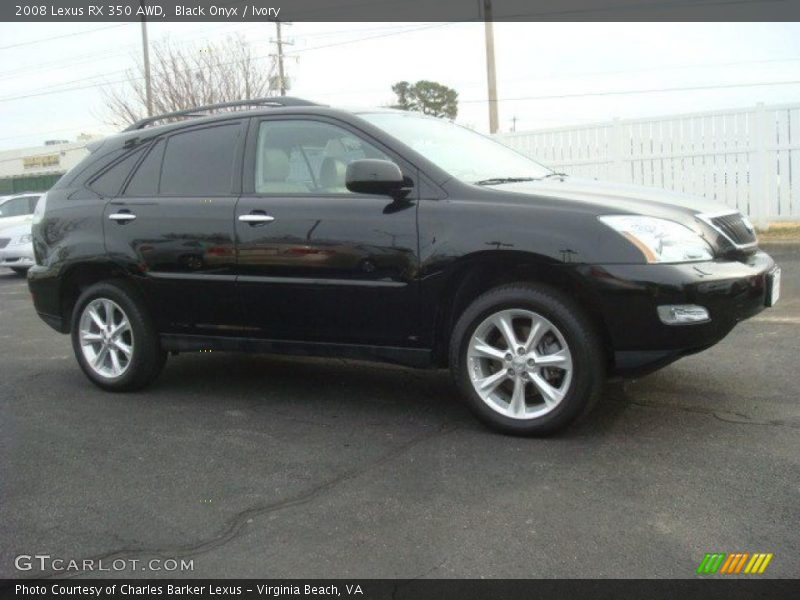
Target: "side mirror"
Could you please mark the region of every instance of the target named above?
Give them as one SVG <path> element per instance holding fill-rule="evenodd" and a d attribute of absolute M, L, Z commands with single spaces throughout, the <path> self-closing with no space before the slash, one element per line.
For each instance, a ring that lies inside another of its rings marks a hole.
<path fill-rule="evenodd" d="M 355 193 L 375 194 L 396 197 L 407 184 L 399 167 L 391 161 L 374 159 L 363 159 L 351 162 L 346 169 L 345 181 L 347 189 Z"/>

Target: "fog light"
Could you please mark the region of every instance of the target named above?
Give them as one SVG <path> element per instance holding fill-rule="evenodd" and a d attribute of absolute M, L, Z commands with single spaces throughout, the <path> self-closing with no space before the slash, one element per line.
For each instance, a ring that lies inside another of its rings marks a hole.
<path fill-rule="evenodd" d="M 663 305 L 657 307 L 658 314 L 660 319 L 664 324 L 671 325 L 691 324 L 702 323 L 710 321 L 710 317 L 707 309 L 701 306 L 695 305 Z"/>

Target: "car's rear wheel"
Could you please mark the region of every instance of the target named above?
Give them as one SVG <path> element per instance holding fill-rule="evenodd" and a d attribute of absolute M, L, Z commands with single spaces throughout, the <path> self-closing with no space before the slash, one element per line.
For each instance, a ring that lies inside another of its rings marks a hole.
<path fill-rule="evenodd" d="M 454 377 L 475 414 L 490 426 L 506 433 L 525 435 L 545 435 L 561 429 L 590 408 L 600 395 L 604 380 L 604 363 L 601 343 L 593 325 L 576 304 L 555 289 L 531 284 L 510 284 L 493 289 L 476 299 L 461 315 L 452 334 L 450 362 Z"/>
<path fill-rule="evenodd" d="M 76 303 L 73 313 L 71 332 L 74 352 L 83 371 L 92 382 L 104 389 L 111 391 L 128 391 L 142 388 L 154 380 L 160 373 L 168 356 L 161 348 L 157 333 L 139 295 L 133 287 L 122 281 L 109 281 L 95 284 L 83 292 Z"/>

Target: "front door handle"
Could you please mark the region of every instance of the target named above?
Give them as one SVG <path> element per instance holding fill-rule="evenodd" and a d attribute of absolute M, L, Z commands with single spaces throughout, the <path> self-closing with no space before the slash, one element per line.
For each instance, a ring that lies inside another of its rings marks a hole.
<path fill-rule="evenodd" d="M 252 226 L 271 222 L 275 220 L 275 218 L 262 212 L 254 211 L 248 214 L 241 215 L 237 218 L 242 222 L 248 223 Z"/>
<path fill-rule="evenodd" d="M 121 211 L 119 212 L 113 213 L 108 216 L 109 219 L 122 224 L 132 221 L 136 219 L 136 215 L 126 211 Z"/>

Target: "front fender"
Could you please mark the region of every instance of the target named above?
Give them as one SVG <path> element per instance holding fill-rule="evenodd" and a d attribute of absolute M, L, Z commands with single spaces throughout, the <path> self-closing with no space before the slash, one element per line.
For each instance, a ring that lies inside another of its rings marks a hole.
<path fill-rule="evenodd" d="M 450 264 L 468 255 L 490 251 L 517 252 L 532 256 L 542 261 L 561 264 L 585 264 L 610 263 L 641 264 L 645 259 L 638 250 L 621 236 L 598 221 L 595 214 L 570 203 L 564 203 L 560 206 L 554 200 L 545 198 L 526 201 L 504 201 L 498 198 L 496 202 L 451 199 L 422 202 L 419 209 L 420 253 L 420 273 L 423 278 L 445 271 Z"/>

